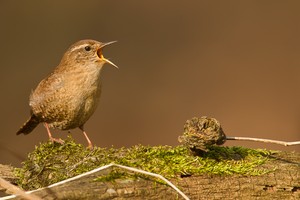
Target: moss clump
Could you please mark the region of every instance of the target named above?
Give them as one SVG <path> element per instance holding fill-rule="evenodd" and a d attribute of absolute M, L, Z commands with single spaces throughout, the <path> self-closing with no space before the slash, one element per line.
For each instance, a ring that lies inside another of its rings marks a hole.
<path fill-rule="evenodd" d="M 205 173 L 214 174 L 223 174 L 260 175 L 269 171 L 258 167 L 267 160 L 270 152 L 265 150 L 256 150 L 239 147 L 219 147 L 217 146 L 211 147 L 209 151 L 200 157 L 191 154 L 189 148 L 182 146 L 173 147 L 169 146 L 157 146 L 153 147 L 147 146 L 137 145 L 130 148 L 102 148 L 96 147 L 92 150 L 87 149 L 80 144 L 76 144 L 72 138 L 68 138 L 63 145 L 55 143 L 53 144 L 49 142 L 43 143 L 36 147 L 35 150 L 28 155 L 28 159 L 23 163 L 23 167 L 16 170 L 16 174 L 19 178 L 18 185 L 27 190 L 35 189 L 46 186 L 107 164 L 114 163 L 134 167 L 155 173 L 161 174 L 167 178 L 194 175 L 200 175 Z"/>

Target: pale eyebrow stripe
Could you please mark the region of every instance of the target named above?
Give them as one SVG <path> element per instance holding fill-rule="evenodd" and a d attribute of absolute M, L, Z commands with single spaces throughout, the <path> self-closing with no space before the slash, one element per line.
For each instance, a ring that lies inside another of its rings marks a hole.
<path fill-rule="evenodd" d="M 87 44 L 81 44 L 83 45 L 73 47 L 70 51 L 71 51 L 71 52 L 81 48 L 87 46 Z"/>

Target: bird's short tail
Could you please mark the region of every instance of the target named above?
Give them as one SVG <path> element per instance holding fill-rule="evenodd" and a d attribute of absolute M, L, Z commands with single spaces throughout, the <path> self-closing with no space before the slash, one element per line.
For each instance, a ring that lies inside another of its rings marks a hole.
<path fill-rule="evenodd" d="M 35 115 L 31 115 L 30 119 L 26 121 L 22 127 L 20 127 L 19 131 L 16 133 L 17 135 L 22 134 L 22 133 L 26 135 L 33 131 L 34 129 L 40 122 L 36 116 Z"/>

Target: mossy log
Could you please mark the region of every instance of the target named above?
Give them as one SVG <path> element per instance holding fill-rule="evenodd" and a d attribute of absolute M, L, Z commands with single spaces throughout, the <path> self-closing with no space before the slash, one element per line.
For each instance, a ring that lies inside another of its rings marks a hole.
<path fill-rule="evenodd" d="M 185 177 L 168 179 L 171 181 L 191 199 L 300 199 L 300 154 L 293 152 L 280 152 L 270 155 L 273 159 L 270 159 L 259 167 L 269 169 L 276 169 L 265 174 L 256 176 L 234 175 L 194 175 Z M 181 199 L 181 196 L 176 193 L 171 187 L 158 182 L 151 177 L 125 178 L 120 177 L 113 180 L 103 181 L 95 181 L 99 176 L 107 175 L 114 169 L 109 169 L 104 171 L 98 172 L 67 183 L 50 188 L 45 188 L 34 192 L 34 194 L 39 196 L 43 199 Z M 6 171 L 6 178 L 13 180 L 8 177 Z M 13 199 L 22 199 L 18 197 Z"/>

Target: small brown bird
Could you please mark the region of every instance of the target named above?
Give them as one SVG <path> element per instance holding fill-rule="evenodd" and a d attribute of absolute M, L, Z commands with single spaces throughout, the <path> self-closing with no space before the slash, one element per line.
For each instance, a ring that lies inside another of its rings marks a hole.
<path fill-rule="evenodd" d="M 81 40 L 72 45 L 65 53 L 60 63 L 49 76 L 42 80 L 30 96 L 29 103 L 31 110 L 31 117 L 19 130 L 17 134 L 29 134 L 39 123 L 43 123 L 47 130 L 50 141 L 55 142 L 63 143 L 62 139 L 53 138 L 49 128 L 53 128 L 63 130 L 69 130 L 79 127 L 87 140 L 89 148 L 93 147 L 92 143 L 84 130 L 84 125 L 94 112 L 98 104 L 101 91 L 101 72 L 104 64 L 108 63 L 117 68 L 119 68 L 116 65 L 104 57 L 102 53 L 104 47 L 115 42 L 102 43 L 94 40 Z"/>

